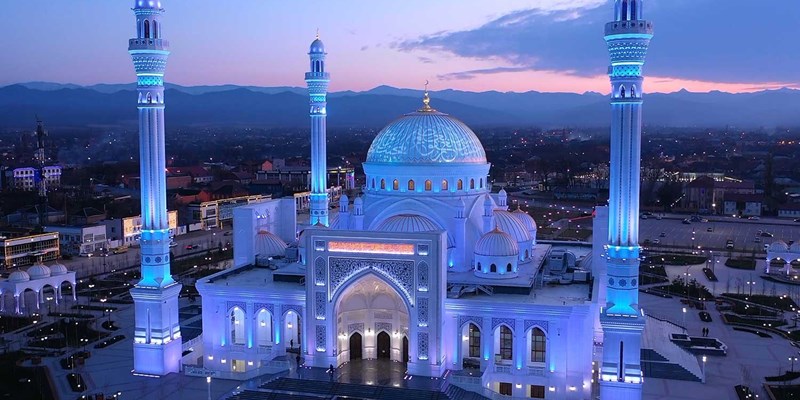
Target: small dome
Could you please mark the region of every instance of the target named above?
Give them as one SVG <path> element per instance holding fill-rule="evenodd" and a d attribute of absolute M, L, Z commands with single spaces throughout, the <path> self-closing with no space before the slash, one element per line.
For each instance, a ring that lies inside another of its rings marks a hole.
<path fill-rule="evenodd" d="M 161 1 L 159 0 L 135 0 L 134 8 L 145 9 L 160 9 L 162 8 Z"/>
<path fill-rule="evenodd" d="M 410 164 L 414 165 L 425 164 L 486 164 L 487 162 L 484 149 L 474 132 L 465 124 L 457 119 L 446 114 L 431 110 L 421 110 L 403 116 L 390 123 L 380 131 L 372 143 L 368 151 L 366 163 L 393 164 Z"/>
<path fill-rule="evenodd" d="M 778 240 L 769 245 L 768 252 L 787 252 L 789 251 L 789 247 L 784 241 L 780 240 Z"/>
<path fill-rule="evenodd" d="M 484 202 L 483 205 L 486 206 L 493 206 L 494 204 L 492 200 L 490 195 L 486 194 L 484 198 Z"/>
<path fill-rule="evenodd" d="M 359 205 L 363 205 L 363 200 L 361 196 L 357 197 L 356 198 L 354 201 L 354 205 L 359 206 Z"/>
<path fill-rule="evenodd" d="M 61 275 L 65 274 L 69 272 L 66 266 L 58 262 L 55 262 L 57 263 L 50 266 L 51 276 Z"/>
<path fill-rule="evenodd" d="M 512 213 L 504 210 L 495 210 L 494 212 L 495 224 L 504 232 L 506 232 L 514 238 L 516 242 L 521 243 L 529 242 L 533 240 L 531 236 L 530 231 L 526 225 L 521 222 L 519 218 Z"/>
<path fill-rule="evenodd" d="M 309 53 L 314 54 L 325 54 L 325 47 L 322 41 L 317 37 L 311 44 Z"/>
<path fill-rule="evenodd" d="M 790 250 L 788 251 L 795 253 L 800 253 L 800 241 L 796 241 L 790 246 Z"/>
<path fill-rule="evenodd" d="M 383 232 L 402 232 L 406 233 L 421 232 L 435 232 L 445 230 L 427 217 L 414 214 L 399 214 L 391 217 L 381 222 L 375 230 Z M 455 242 L 448 232 L 447 239 L 449 249 L 455 247 Z"/>
<path fill-rule="evenodd" d="M 20 270 L 18 270 L 13 272 L 9 275 L 8 280 L 10 282 L 23 282 L 30 281 L 31 278 L 27 272 Z"/>
<path fill-rule="evenodd" d="M 476 244 L 474 252 L 476 255 L 492 257 L 503 257 L 518 256 L 519 252 L 519 248 L 517 243 L 512 236 L 496 227 L 493 231 L 489 232 L 481 237 Z"/>
<path fill-rule="evenodd" d="M 499 196 L 503 197 L 507 197 L 507 193 L 504 188 L 500 190 L 498 194 L 499 194 Z"/>
<path fill-rule="evenodd" d="M 30 279 L 38 279 L 47 278 L 51 276 L 51 270 L 46 266 L 40 262 L 38 262 L 31 267 L 27 269 L 27 273 Z"/>
<path fill-rule="evenodd" d="M 535 221 L 532 216 L 528 213 L 521 210 L 522 209 L 517 209 L 511 214 L 515 217 L 527 228 L 529 232 L 533 232 L 537 231 L 537 225 Z"/>
<path fill-rule="evenodd" d="M 281 256 L 285 255 L 287 246 L 279 237 L 265 230 L 261 230 L 256 237 L 255 249 L 255 253 L 263 257 Z"/>
<path fill-rule="evenodd" d="M 349 204 L 349 199 L 347 195 L 346 194 L 342 194 L 340 197 L 339 202 L 340 206 L 342 204 Z"/>

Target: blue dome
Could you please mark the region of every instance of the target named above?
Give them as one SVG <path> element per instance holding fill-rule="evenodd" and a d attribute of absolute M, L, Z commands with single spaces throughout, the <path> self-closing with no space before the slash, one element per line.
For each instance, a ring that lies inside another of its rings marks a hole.
<path fill-rule="evenodd" d="M 323 42 L 318 38 L 311 43 L 310 48 L 310 53 L 317 54 L 324 54 L 325 52 L 325 48 Z"/>
<path fill-rule="evenodd" d="M 377 227 L 376 231 L 387 232 L 402 232 L 406 233 L 423 232 L 434 232 L 444 230 L 437 224 L 426 217 L 414 214 L 399 214 L 391 217 L 381 222 Z M 455 242 L 448 232 L 447 236 L 448 248 L 455 248 Z"/>
<path fill-rule="evenodd" d="M 144 9 L 150 8 L 151 9 L 160 9 L 162 8 L 160 0 L 135 0 L 135 8 Z"/>
<path fill-rule="evenodd" d="M 368 153 L 366 162 L 371 163 L 404 164 L 440 164 L 444 163 L 463 164 L 487 164 L 484 148 L 475 134 L 467 125 L 455 118 L 443 113 L 432 110 L 423 110 L 416 112 L 410 113 L 392 122 L 380 131 L 372 143 Z"/>

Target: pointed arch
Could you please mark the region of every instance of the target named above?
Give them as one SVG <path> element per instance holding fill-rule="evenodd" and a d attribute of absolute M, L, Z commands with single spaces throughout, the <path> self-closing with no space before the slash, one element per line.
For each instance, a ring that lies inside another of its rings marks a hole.
<path fill-rule="evenodd" d="M 626 98 L 626 91 L 624 85 L 621 85 L 620 88 L 620 97 L 622 98 Z"/>
<path fill-rule="evenodd" d="M 157 39 L 159 34 L 158 30 L 159 30 L 158 26 L 158 22 L 154 20 L 152 24 L 152 30 L 153 38 L 156 39 Z"/>
<path fill-rule="evenodd" d="M 415 191 L 415 181 L 413 180 L 409 180 L 407 183 L 407 190 L 410 191 Z"/>
<path fill-rule="evenodd" d="M 393 182 L 393 189 L 394 191 L 398 191 L 399 189 L 399 181 L 396 179 L 394 179 Z"/>
<path fill-rule="evenodd" d="M 630 19 L 633 20 L 638 20 L 639 18 L 637 12 L 638 12 L 637 7 L 638 9 L 638 0 L 632 0 L 630 7 L 631 7 L 630 15 Z"/>
<path fill-rule="evenodd" d="M 380 182 L 380 188 L 381 190 L 385 190 L 386 188 L 386 183 L 385 179 L 381 179 Z"/>
<path fill-rule="evenodd" d="M 461 191 L 462 189 L 463 191 L 463 181 L 462 179 L 458 179 L 457 184 L 457 190 Z"/>
<path fill-rule="evenodd" d="M 630 95 L 631 98 L 636 98 L 637 96 L 636 86 L 634 85 L 632 85 Z"/>
<path fill-rule="evenodd" d="M 424 187 L 425 191 L 431 191 L 432 189 L 432 181 L 430 180 L 426 180 L 424 183 Z"/>
<path fill-rule="evenodd" d="M 441 190 L 443 191 L 447 191 L 448 189 L 448 183 L 447 179 L 443 179 L 441 183 Z"/>
<path fill-rule="evenodd" d="M 475 188 L 475 182 L 474 178 L 472 179 L 470 179 L 470 186 L 469 188 L 470 190 L 474 190 Z"/>
<path fill-rule="evenodd" d="M 622 4 L 621 19 L 623 21 L 627 21 L 628 19 L 628 0 L 623 0 Z"/>
<path fill-rule="evenodd" d="M 150 38 L 150 24 L 149 20 L 145 20 L 144 23 L 144 38 Z"/>

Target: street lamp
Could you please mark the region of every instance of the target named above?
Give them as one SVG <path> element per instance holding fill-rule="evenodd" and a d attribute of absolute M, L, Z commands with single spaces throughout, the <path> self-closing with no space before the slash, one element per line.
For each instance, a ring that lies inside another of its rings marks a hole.
<path fill-rule="evenodd" d="M 209 375 L 206 380 L 207 384 L 208 396 L 208 400 L 212 400 L 211 391 L 211 376 Z"/>
<path fill-rule="evenodd" d="M 686 315 L 687 311 L 686 307 L 684 307 L 682 308 L 683 316 L 683 325 L 684 329 L 688 334 L 688 330 L 686 327 Z"/>
<path fill-rule="evenodd" d="M 791 361 L 791 372 L 794 372 L 794 362 L 798 360 L 798 357 L 789 357 L 789 361 Z"/>
<path fill-rule="evenodd" d="M 706 381 L 706 364 L 707 358 L 704 354 L 702 358 L 703 366 L 703 371 L 702 369 L 703 376 L 702 383 L 705 383 Z"/>

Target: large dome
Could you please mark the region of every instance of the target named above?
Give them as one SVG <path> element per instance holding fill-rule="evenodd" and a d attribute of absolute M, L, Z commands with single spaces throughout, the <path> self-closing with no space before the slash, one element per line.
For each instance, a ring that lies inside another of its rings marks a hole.
<path fill-rule="evenodd" d="M 467 125 L 455 118 L 431 109 L 427 106 L 421 110 L 404 115 L 392 122 L 380 131 L 372 143 L 366 159 L 366 163 L 403 164 L 440 164 L 444 163 L 463 164 L 486 164 L 487 162 L 484 149 L 476 135 Z"/>
<path fill-rule="evenodd" d="M 399 214 L 391 217 L 383 221 L 377 226 L 376 230 L 383 232 L 402 232 L 406 233 L 423 232 L 435 232 L 445 230 L 426 217 L 414 214 Z M 449 233 L 447 234 L 448 248 L 455 248 L 455 243 Z"/>
<path fill-rule="evenodd" d="M 255 245 L 255 253 L 263 257 L 283 256 L 285 254 L 287 246 L 279 237 L 265 230 L 260 230 L 256 238 Z"/>

